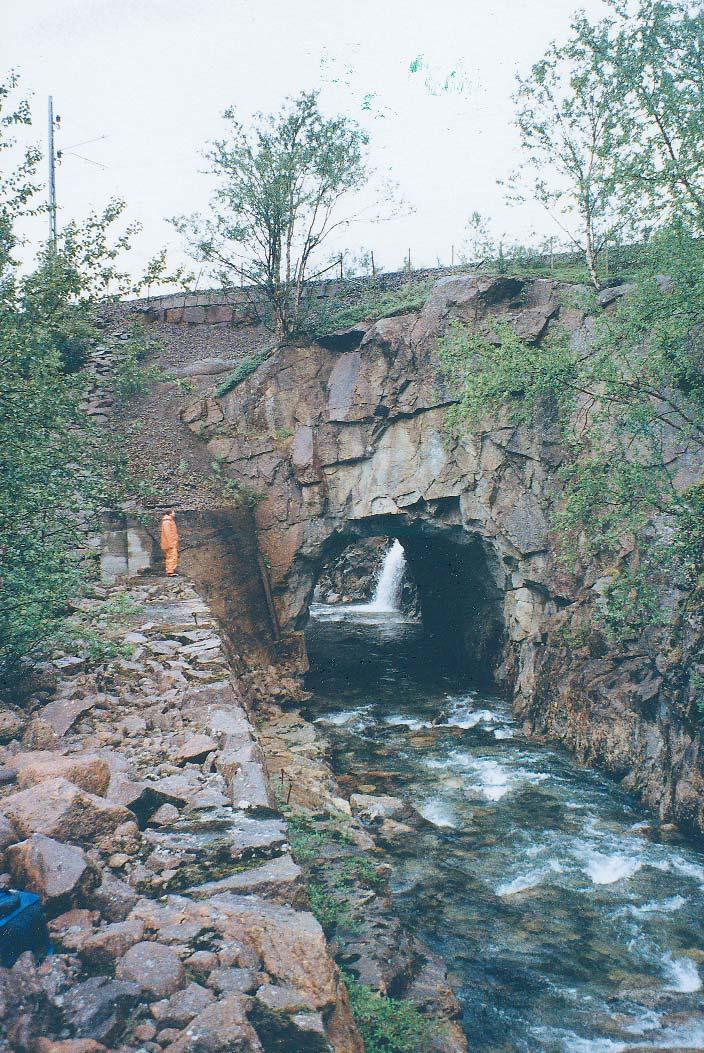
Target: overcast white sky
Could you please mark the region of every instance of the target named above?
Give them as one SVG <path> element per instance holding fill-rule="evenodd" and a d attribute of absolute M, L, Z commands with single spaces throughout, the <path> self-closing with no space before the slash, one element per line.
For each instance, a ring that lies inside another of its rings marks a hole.
<path fill-rule="evenodd" d="M 414 212 L 385 223 L 357 227 L 346 236 L 351 248 L 370 248 L 387 270 L 399 266 L 410 246 L 415 265 L 449 262 L 451 244 L 461 245 L 466 219 L 476 209 L 493 217 L 496 231 L 525 238 L 532 229 L 545 236 L 556 233 L 538 208 L 507 208 L 496 182 L 519 162 L 511 101 L 515 72 L 526 72 L 552 38 L 563 36 L 577 5 L 596 17 L 604 12 L 600 0 L 457 0 L 80 0 L 1 0 L 0 66 L 17 69 L 33 101 L 36 140 L 45 143 L 46 99 L 51 92 L 63 124 L 57 145 L 68 152 L 58 173 L 59 222 L 102 206 L 113 194 L 127 199 L 130 217 L 144 225 L 134 252 L 134 270 L 166 244 L 173 265 L 185 259 L 179 237 L 164 219 L 178 213 L 207 210 L 210 185 L 198 153 L 206 141 L 222 133 L 221 111 L 233 104 L 244 114 L 277 109 L 284 95 L 322 86 L 324 106 L 364 120 L 373 140 L 372 158 L 378 170 L 390 170 Z M 465 90 L 444 92 L 439 87 L 449 71 L 458 70 Z M 105 169 L 70 155 L 72 145 L 106 136 L 77 150 Z M 373 117 L 362 112 L 361 101 L 366 93 L 375 93 Z M 424 67 L 416 75 L 408 71 L 411 61 L 422 54 Z"/>

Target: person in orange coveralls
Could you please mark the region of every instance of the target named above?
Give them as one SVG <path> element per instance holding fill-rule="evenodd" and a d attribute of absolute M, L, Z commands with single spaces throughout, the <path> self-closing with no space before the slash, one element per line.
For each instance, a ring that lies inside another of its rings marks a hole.
<path fill-rule="evenodd" d="M 161 527 L 160 546 L 164 554 L 166 575 L 172 577 L 177 568 L 179 552 L 178 553 L 179 539 L 178 529 L 176 525 L 173 511 L 168 511 L 163 516 L 161 522 Z"/>

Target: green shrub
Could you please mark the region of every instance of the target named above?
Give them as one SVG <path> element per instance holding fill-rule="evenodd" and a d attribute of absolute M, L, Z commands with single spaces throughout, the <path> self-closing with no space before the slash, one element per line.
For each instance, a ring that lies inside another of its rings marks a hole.
<path fill-rule="evenodd" d="M 377 319 L 399 315 L 422 309 L 428 298 L 432 284 L 428 281 L 406 282 L 397 289 L 384 292 L 378 289 L 367 292 L 356 302 L 331 308 L 327 306 L 313 310 L 306 317 L 303 328 L 308 335 L 318 338 L 340 329 L 347 328 L 367 319 Z"/>
<path fill-rule="evenodd" d="M 343 927 L 349 931 L 355 931 L 357 924 L 347 903 L 337 897 L 325 883 L 311 882 L 308 885 L 308 893 L 312 912 L 319 922 L 326 936 L 331 937 L 339 927 Z"/>
<path fill-rule="evenodd" d="M 267 352 L 257 352 L 253 354 L 245 357 L 217 388 L 215 394 L 218 398 L 223 397 L 235 388 L 250 376 L 264 361 L 267 356 Z"/>
<path fill-rule="evenodd" d="M 366 1053 L 427 1053 L 432 1037 L 438 1026 L 436 1022 L 426 1019 L 413 1004 L 407 1001 L 390 998 L 380 994 L 370 987 L 357 981 L 345 973 L 344 978 L 349 994 L 353 1016 L 363 1039 Z"/>

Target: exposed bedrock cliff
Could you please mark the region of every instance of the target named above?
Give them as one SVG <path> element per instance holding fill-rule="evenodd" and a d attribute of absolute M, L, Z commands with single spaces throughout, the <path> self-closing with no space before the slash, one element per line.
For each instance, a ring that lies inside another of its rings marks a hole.
<path fill-rule="evenodd" d="M 493 316 L 509 317 L 521 337 L 539 343 L 553 325 L 562 324 L 578 345 L 587 347 L 593 320 L 570 306 L 558 283 L 504 278 L 455 277 L 439 281 L 422 311 L 364 324 L 314 345 L 281 347 L 249 378 L 223 398 L 199 397 L 183 413 L 183 421 L 203 439 L 231 476 L 260 493 L 256 514 L 260 543 L 269 563 L 280 622 L 285 631 L 301 627 L 322 565 L 357 537 L 400 537 L 418 590 L 426 629 L 452 658 L 461 660 L 478 681 L 495 678 L 512 689 L 517 710 L 535 730 L 559 737 L 581 756 L 626 779 L 663 818 L 676 817 L 704 829 L 704 797 L 698 728 L 688 719 L 680 685 L 682 663 L 695 646 L 699 627 L 689 619 L 687 647 L 674 655 L 665 630 L 639 641 L 630 653 L 617 652 L 601 637 L 568 647 L 560 630 L 567 618 L 599 607 L 600 568 L 559 564 L 557 540 L 550 530 L 551 511 L 560 495 L 557 470 L 563 458 L 558 429 L 547 416 L 531 428 L 498 421 L 481 433 L 448 437 L 447 418 L 453 399 L 438 365 L 437 342 L 448 323 L 455 319 L 483 329 Z M 700 467 L 678 462 L 673 451 L 672 471 L 683 486 L 700 478 Z M 669 595 L 670 623 L 682 618 L 681 597 Z"/>

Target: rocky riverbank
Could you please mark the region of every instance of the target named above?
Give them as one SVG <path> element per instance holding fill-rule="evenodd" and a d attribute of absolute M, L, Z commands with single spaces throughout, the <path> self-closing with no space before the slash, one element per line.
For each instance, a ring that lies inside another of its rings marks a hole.
<path fill-rule="evenodd" d="M 300 870 L 289 853 L 287 831 L 271 793 L 240 685 L 233 677 L 216 626 L 207 607 L 185 582 L 146 577 L 128 588 L 100 589 L 85 611 L 94 622 L 108 607 L 117 655 L 91 672 L 69 655 L 46 666 L 43 687 L 19 707 L 2 713 L 2 883 L 38 891 L 44 904 L 56 953 L 38 965 L 27 952 L 12 969 L 0 971 L 2 1048 L 18 1053 L 96 1053 L 100 1050 L 243 1051 L 294 1048 L 360 1053 L 362 1045 L 351 1016 L 346 993 L 318 922 L 308 910 Z"/>
<path fill-rule="evenodd" d="M 433 1048 L 449 1053 L 466 1049 L 460 1029 L 451 1019 L 458 1012 L 441 965 L 402 935 L 391 913 L 382 856 L 334 782 L 313 727 L 272 700 L 300 698 L 298 683 L 273 666 L 236 673 L 210 609 L 186 581 L 146 574 L 125 584 L 98 588 L 82 605 L 82 616 L 105 633 L 106 656 L 88 668 L 83 660 L 67 653 L 44 665 L 30 695 L 1 712 L 0 884 L 37 891 L 46 912 L 55 953 L 39 964 L 26 952 L 11 969 L 0 969 L 0 1049 L 21 1053 L 100 1053 L 104 1050 L 185 1053 L 300 1050 L 362 1053 L 363 1047 L 334 955 L 346 950 L 347 968 L 377 990 L 410 997 L 427 1013 L 446 1020 Z M 306 879 L 312 868 L 304 831 L 334 825 L 330 865 L 349 876 L 341 890 L 366 919 L 355 962 L 344 940 L 329 942 L 310 905 L 325 922 L 325 906 Z M 257 705 L 258 732 L 254 731 L 253 703 Z"/>

